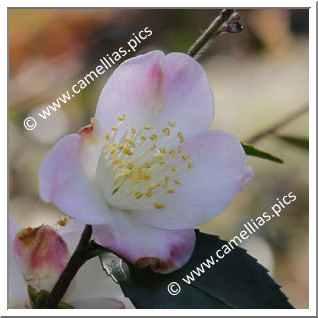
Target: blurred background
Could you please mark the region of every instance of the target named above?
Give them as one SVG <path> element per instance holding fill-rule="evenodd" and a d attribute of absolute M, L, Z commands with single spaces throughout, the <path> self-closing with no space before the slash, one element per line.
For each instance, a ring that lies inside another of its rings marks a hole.
<path fill-rule="evenodd" d="M 129 9 L 9 9 L 9 177 L 10 201 L 9 212 L 24 226 L 36 226 L 43 223 L 54 224 L 62 213 L 53 205 L 43 203 L 38 194 L 38 171 L 44 156 L 61 136 L 72 132 L 89 123 L 89 119 L 93 117 L 100 92 L 114 68 L 108 71 L 49 118 L 41 121 L 33 131 L 28 131 L 22 126 L 25 117 L 34 115 L 51 103 L 80 79 L 98 65 L 100 58 L 126 44 L 133 34 L 148 26 L 154 33 L 138 46 L 138 54 L 158 49 L 168 52 L 176 51 L 185 52 L 199 35 L 217 15 L 220 10 L 172 9 L 149 10 Z M 242 13 L 241 23 L 245 26 L 244 31 L 238 34 L 225 34 L 217 38 L 200 61 L 208 74 L 215 98 L 215 118 L 212 129 L 225 130 L 236 135 L 241 141 L 247 141 L 250 137 L 274 124 L 308 103 L 308 9 L 250 9 L 238 11 Z M 279 140 L 274 136 L 269 136 L 258 141 L 255 145 L 285 160 L 283 165 L 260 159 L 248 157 L 249 164 L 253 166 L 255 173 L 254 179 L 246 185 L 230 207 L 218 217 L 201 226 L 201 230 L 228 239 L 239 233 L 244 223 L 268 210 L 279 198 L 292 191 L 298 198 L 282 212 L 281 216 L 267 223 L 244 243 L 244 247 L 266 267 L 270 270 L 270 274 L 282 285 L 282 289 L 296 308 L 308 308 L 308 152 Z M 308 112 L 279 130 L 279 134 L 308 137 Z M 15 300 L 11 298 L 11 308 L 17 307 Z"/>

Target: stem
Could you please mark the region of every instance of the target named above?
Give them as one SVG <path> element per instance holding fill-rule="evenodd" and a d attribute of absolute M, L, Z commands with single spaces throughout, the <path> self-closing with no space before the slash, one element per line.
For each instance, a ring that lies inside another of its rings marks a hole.
<path fill-rule="evenodd" d="M 307 104 L 306 106 L 301 108 L 284 119 L 276 124 L 265 130 L 251 137 L 247 142 L 248 144 L 252 144 L 255 143 L 266 136 L 274 133 L 279 129 L 297 118 L 301 115 L 309 110 L 309 108 Z"/>
<path fill-rule="evenodd" d="M 92 234 L 92 226 L 86 224 L 78 244 L 74 252 L 50 294 L 50 295 L 44 307 L 45 308 L 56 308 L 59 303 L 67 290 L 71 282 L 82 265 L 89 259 L 95 256 L 97 256 L 100 251 L 100 248 L 101 247 L 89 244 L 90 239 Z"/>
<path fill-rule="evenodd" d="M 234 12 L 234 10 L 232 9 L 223 9 L 220 13 L 212 22 L 209 26 L 190 48 L 188 52 L 188 55 L 192 57 L 197 58 L 200 52 L 205 46 L 208 42 L 214 39 L 221 33 L 221 29 L 224 23 L 228 21 L 230 17 Z"/>

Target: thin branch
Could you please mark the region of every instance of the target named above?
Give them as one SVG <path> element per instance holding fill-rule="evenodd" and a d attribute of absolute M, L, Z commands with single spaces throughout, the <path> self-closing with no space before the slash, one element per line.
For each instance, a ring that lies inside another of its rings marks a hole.
<path fill-rule="evenodd" d="M 235 13 L 233 9 L 223 9 L 220 13 L 212 22 L 209 26 L 195 42 L 189 49 L 188 54 L 192 57 L 197 58 L 200 54 L 200 52 L 205 49 L 208 43 L 209 43 L 223 32 L 236 33 L 241 32 L 242 28 L 238 22 L 240 16 Z M 223 25 L 227 22 L 228 24 L 232 23 L 236 24 L 234 28 L 223 28 Z M 235 19 L 232 22 L 232 18 Z"/>
<path fill-rule="evenodd" d="M 251 137 L 247 142 L 249 144 L 253 144 L 260 140 L 268 135 L 273 134 L 279 129 L 287 124 L 291 122 L 309 110 L 309 108 L 307 104 L 306 106 L 301 108 L 287 117 L 282 120 L 269 128 Z"/>
<path fill-rule="evenodd" d="M 82 233 L 81 237 L 77 246 L 73 254 L 67 264 L 64 270 L 56 283 L 45 305 L 45 308 L 56 308 L 59 303 L 67 290 L 71 282 L 82 265 L 89 259 L 98 255 L 102 251 L 100 246 L 90 244 L 90 240 L 92 233 L 92 225 L 86 225 Z"/>
<path fill-rule="evenodd" d="M 84 229 L 81 236 L 80 240 L 77 247 L 85 245 L 89 243 L 92 233 L 92 226 L 90 225 L 85 225 Z"/>

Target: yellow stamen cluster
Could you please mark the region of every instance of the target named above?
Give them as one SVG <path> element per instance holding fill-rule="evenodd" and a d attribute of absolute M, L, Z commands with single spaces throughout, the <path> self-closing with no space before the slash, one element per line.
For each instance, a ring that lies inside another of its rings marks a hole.
<path fill-rule="evenodd" d="M 119 123 L 115 126 L 111 128 L 112 132 L 105 135 L 107 142 L 103 152 L 107 180 L 105 188 L 107 193 L 107 199 L 111 205 L 129 209 L 151 206 L 157 209 L 165 209 L 165 205 L 159 202 L 164 199 L 165 195 L 175 193 L 175 189 L 170 185 L 181 186 L 181 179 L 172 176 L 183 170 L 193 168 L 194 164 L 188 160 L 190 156 L 182 152 L 182 145 L 184 138 L 181 132 L 172 134 L 170 129 L 176 126 L 175 122 L 168 122 L 167 125 L 171 128 L 165 127 L 161 129 L 156 129 L 149 125 L 144 126 L 140 129 L 133 127 L 125 131 L 119 129 L 122 122 L 127 118 L 124 114 L 118 118 Z"/>

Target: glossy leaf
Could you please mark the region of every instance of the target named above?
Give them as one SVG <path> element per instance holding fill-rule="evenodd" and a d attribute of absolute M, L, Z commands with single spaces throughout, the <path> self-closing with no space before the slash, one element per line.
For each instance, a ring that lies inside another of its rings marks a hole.
<path fill-rule="evenodd" d="M 242 145 L 246 154 L 246 155 L 258 157 L 264 159 L 265 159 L 279 163 L 283 163 L 283 160 L 269 153 L 259 149 L 252 145 L 241 142 Z"/>
<path fill-rule="evenodd" d="M 107 269 L 108 272 L 116 273 L 117 267 L 130 272 L 120 276 L 131 277 L 127 280 L 121 280 L 120 284 L 125 294 L 137 308 L 159 309 L 164 308 L 237 308 L 293 308 L 281 291 L 279 285 L 268 275 L 268 271 L 262 266 L 242 248 L 236 247 L 227 255 L 209 269 L 205 267 L 205 271 L 190 284 L 182 280 L 201 264 L 212 255 L 215 259 L 215 252 L 227 243 L 216 236 L 206 234 L 196 231 L 197 240 L 195 249 L 191 259 L 184 267 L 170 274 L 156 274 L 150 268 L 139 269 L 132 265 L 127 263 L 128 267 L 124 268 L 118 257 L 118 265 L 113 259 L 111 263 L 116 269 Z M 167 289 L 171 282 L 177 282 L 182 290 L 176 295 L 171 295 Z M 110 265 L 103 264 L 104 268 Z"/>

